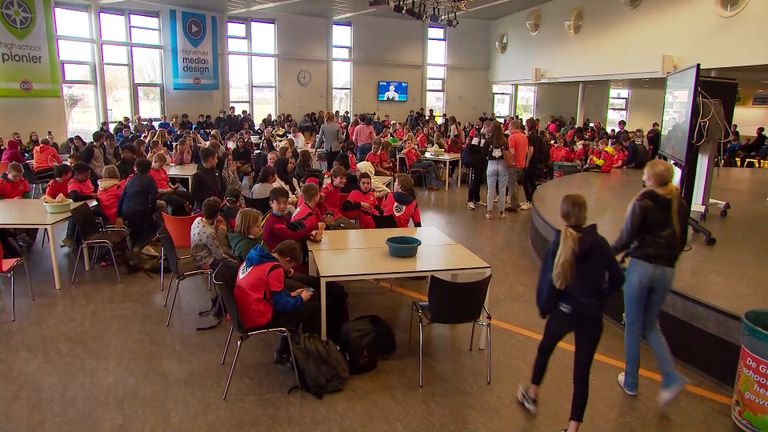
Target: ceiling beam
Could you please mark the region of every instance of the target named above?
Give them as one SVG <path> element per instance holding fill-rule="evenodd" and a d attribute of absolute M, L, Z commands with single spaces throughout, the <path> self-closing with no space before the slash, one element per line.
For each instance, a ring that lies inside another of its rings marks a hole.
<path fill-rule="evenodd" d="M 282 1 L 277 1 L 275 2 L 256 5 L 252 7 L 230 11 L 226 11 L 228 15 L 232 15 L 261 10 L 288 4 L 297 3 L 303 0 L 284 0 Z"/>

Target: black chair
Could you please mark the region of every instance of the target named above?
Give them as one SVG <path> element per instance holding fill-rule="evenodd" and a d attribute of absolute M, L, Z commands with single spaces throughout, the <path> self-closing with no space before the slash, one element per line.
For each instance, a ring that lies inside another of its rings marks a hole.
<path fill-rule="evenodd" d="M 253 328 L 245 328 L 240 320 L 234 293 L 238 268 L 234 266 L 221 265 L 217 270 L 213 277 L 214 285 L 220 298 L 223 302 L 224 308 L 230 319 L 231 326 L 229 330 L 220 364 L 224 364 L 233 333 L 237 331 L 238 334 L 237 347 L 227 379 L 223 395 L 221 400 L 226 400 L 227 394 L 243 342 L 252 336 L 274 333 L 287 338 L 292 359 L 294 358 L 293 353 L 293 348 L 289 330 L 285 328 L 271 328 L 267 327 Z M 291 362 L 298 387 L 301 389 L 298 373 L 296 367 L 295 362 Z"/>
<path fill-rule="evenodd" d="M 490 274 L 483 279 L 470 282 L 452 282 L 430 275 L 428 290 L 428 302 L 413 302 L 409 327 L 409 347 L 410 345 L 411 331 L 414 311 L 418 314 L 419 322 L 419 386 L 423 388 L 423 330 L 425 326 L 432 324 L 459 324 L 472 323 L 472 329 L 469 350 L 473 348 L 475 325 L 487 327 L 487 384 L 491 383 L 491 314 L 484 305 L 491 278 Z"/>
<path fill-rule="evenodd" d="M 269 197 L 261 198 L 257 198 L 259 199 L 253 198 L 243 197 L 244 202 L 246 207 L 255 209 L 262 213 L 262 215 L 267 215 L 271 209 L 269 201 Z"/>
<path fill-rule="evenodd" d="M 167 262 L 172 274 L 166 294 L 163 306 L 166 306 L 171 289 L 171 285 L 175 280 L 176 284 L 171 306 L 169 310 L 166 325 L 168 327 L 171 319 L 179 289 L 180 283 L 186 279 L 195 276 L 208 276 L 208 289 L 211 290 L 213 269 L 198 269 L 190 259 L 190 257 L 179 258 L 172 238 L 164 226 L 158 232 L 158 237 L 160 238 L 162 246 L 162 252 L 164 255 L 164 262 Z"/>
<path fill-rule="evenodd" d="M 322 188 L 323 183 L 324 179 L 323 171 L 318 169 L 309 169 L 304 172 L 301 181 L 302 184 L 306 183 L 308 178 L 314 178 L 318 180 L 318 184 Z"/>
<path fill-rule="evenodd" d="M 126 232 L 121 229 L 114 231 L 102 231 L 98 225 L 96 216 L 91 209 L 87 202 L 84 202 L 71 209 L 72 218 L 77 227 L 77 231 L 82 241 L 79 246 L 72 274 L 71 283 L 73 285 L 76 279 L 77 268 L 83 248 L 94 247 L 91 266 L 94 266 L 99 250 L 102 246 L 108 249 L 117 275 L 118 283 L 121 283 L 119 271 L 115 257 L 113 246 L 124 241 L 126 237 Z"/>
<path fill-rule="evenodd" d="M 428 188 L 427 181 L 426 173 L 423 169 L 417 168 L 408 169 L 407 163 L 405 157 L 401 153 L 398 157 L 398 164 L 399 172 L 402 173 L 408 174 L 415 179 L 416 177 L 420 177 L 422 179 L 422 183 L 425 190 Z"/>

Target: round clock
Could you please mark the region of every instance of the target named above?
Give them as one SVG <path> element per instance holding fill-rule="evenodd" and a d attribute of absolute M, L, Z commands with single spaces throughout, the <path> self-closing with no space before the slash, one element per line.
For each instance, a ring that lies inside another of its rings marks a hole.
<path fill-rule="evenodd" d="M 308 86 L 310 84 L 312 80 L 312 76 L 310 72 L 310 71 L 303 69 L 298 72 L 297 76 L 297 80 L 300 85 L 304 87 Z"/>

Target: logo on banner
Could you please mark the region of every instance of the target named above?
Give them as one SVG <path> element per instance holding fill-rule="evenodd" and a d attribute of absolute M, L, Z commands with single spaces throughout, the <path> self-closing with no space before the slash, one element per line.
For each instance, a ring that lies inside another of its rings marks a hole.
<path fill-rule="evenodd" d="M 205 15 L 186 12 L 182 12 L 182 24 L 184 35 L 192 46 L 196 48 L 205 40 L 206 34 L 206 19 Z"/>
<path fill-rule="evenodd" d="M 9 33 L 19 40 L 23 40 L 31 33 L 35 26 L 35 7 L 34 3 L 28 3 L 23 0 L 2 0 L 1 8 L 2 12 L 2 23 Z"/>

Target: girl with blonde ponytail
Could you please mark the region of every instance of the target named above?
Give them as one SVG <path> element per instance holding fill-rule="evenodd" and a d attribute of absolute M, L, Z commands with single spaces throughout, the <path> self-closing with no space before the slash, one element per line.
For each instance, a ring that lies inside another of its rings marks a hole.
<path fill-rule="evenodd" d="M 626 283 L 624 287 L 625 322 L 625 350 L 626 362 L 625 371 L 619 374 L 618 383 L 626 394 L 636 396 L 638 389 L 639 355 L 641 338 L 645 338 L 653 351 L 662 376 L 662 388 L 657 399 L 659 406 L 664 406 L 676 397 L 683 388 L 687 380 L 676 371 L 673 358 L 665 339 L 658 325 L 658 316 L 674 279 L 674 266 L 687 241 L 687 223 L 690 209 L 681 198 L 679 189 L 672 183 L 674 173 L 672 165 L 662 160 L 652 160 L 645 165 L 643 176 L 645 187 L 629 205 L 626 221 L 619 237 L 612 246 L 614 254 L 626 253 L 631 259 L 626 272 Z"/>
<path fill-rule="evenodd" d="M 606 240 L 597 233 L 596 224 L 585 226 L 587 217 L 587 207 L 585 199 L 579 194 L 565 195 L 561 203 L 561 217 L 565 225 L 563 231 L 557 231 L 543 261 L 537 291 L 537 302 L 541 317 L 548 318 L 543 337 L 539 345 L 530 383 L 526 387 L 518 386 L 517 399 L 531 414 L 535 414 L 539 386 L 543 379 L 549 359 L 557 344 L 570 332 L 574 332 L 576 343 L 573 378 L 573 391 L 570 420 L 566 432 L 577 432 L 582 422 L 587 401 L 590 370 L 592 361 L 602 333 L 602 316 L 605 300 L 620 288 L 624 278 Z"/>

